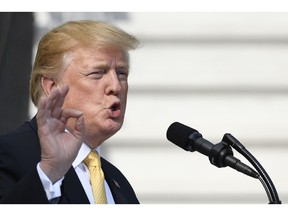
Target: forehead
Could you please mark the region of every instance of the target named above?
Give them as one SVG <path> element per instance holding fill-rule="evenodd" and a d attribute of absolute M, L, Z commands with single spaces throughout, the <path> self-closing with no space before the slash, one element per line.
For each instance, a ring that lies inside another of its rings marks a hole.
<path fill-rule="evenodd" d="M 97 48 L 89 47 L 80 47 L 73 52 L 73 59 L 78 62 L 89 61 L 89 60 L 97 62 L 103 62 L 115 61 L 115 62 L 124 64 L 124 63 L 128 64 L 128 57 L 129 59 L 128 53 L 117 47 L 105 47 Z"/>
<path fill-rule="evenodd" d="M 63 71 L 66 75 L 72 72 L 88 71 L 101 68 L 101 69 L 106 68 L 114 67 L 121 68 L 125 68 L 129 71 L 129 57 L 128 53 L 119 48 L 115 47 L 107 47 L 103 48 L 95 47 L 97 48 L 91 47 L 78 47 L 69 52 L 64 59 L 64 69 Z"/>

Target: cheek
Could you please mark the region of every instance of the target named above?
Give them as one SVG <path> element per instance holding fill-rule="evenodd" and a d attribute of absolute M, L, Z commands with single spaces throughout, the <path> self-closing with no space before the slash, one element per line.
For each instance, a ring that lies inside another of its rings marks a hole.
<path fill-rule="evenodd" d="M 127 92 L 125 93 L 123 93 L 120 99 L 122 104 L 124 107 L 125 108 L 126 108 L 127 100 Z"/>
<path fill-rule="evenodd" d="M 124 84 L 122 84 L 122 92 L 123 98 L 127 98 L 128 90 L 128 83 L 127 82 Z"/>
<path fill-rule="evenodd" d="M 73 90 L 69 90 L 69 91 L 64 101 L 63 108 L 74 109 L 76 109 L 82 111 L 80 108 L 81 108 L 84 103 L 83 103 L 85 100 L 83 96 L 84 95 L 79 92 L 74 92 Z"/>

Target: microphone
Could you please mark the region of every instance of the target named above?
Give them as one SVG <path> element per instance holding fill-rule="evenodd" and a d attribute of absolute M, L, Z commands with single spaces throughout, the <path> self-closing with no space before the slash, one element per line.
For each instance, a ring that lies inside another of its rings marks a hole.
<path fill-rule="evenodd" d="M 236 170 L 254 178 L 259 178 L 259 174 L 251 168 L 243 163 L 238 159 L 234 157 L 231 147 L 226 143 L 223 140 L 225 140 L 225 134 L 221 143 L 215 145 L 208 141 L 204 139 L 200 133 L 196 130 L 178 122 L 173 122 L 169 127 L 166 134 L 167 139 L 184 150 L 193 152 L 197 151 L 209 157 L 210 163 L 220 168 L 228 166 Z"/>

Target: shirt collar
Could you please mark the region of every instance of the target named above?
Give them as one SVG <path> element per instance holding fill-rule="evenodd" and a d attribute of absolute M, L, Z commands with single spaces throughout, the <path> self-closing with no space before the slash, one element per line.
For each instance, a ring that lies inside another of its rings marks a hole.
<path fill-rule="evenodd" d="M 75 168 L 76 167 L 84 161 L 84 160 L 90 152 L 92 150 L 87 144 L 83 143 L 82 144 L 78 153 L 75 159 L 72 164 L 72 166 Z M 100 157 L 100 146 L 95 149 L 98 153 Z"/>

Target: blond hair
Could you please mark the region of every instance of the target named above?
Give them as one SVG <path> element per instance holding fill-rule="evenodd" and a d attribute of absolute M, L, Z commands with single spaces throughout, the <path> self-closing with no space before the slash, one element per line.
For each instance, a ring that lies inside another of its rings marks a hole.
<path fill-rule="evenodd" d="M 42 93 L 41 78 L 43 76 L 56 79 L 59 74 L 65 69 L 71 61 L 68 54 L 78 47 L 85 47 L 94 46 L 99 47 L 112 46 L 116 46 L 122 49 L 129 59 L 128 51 L 137 48 L 139 42 L 135 37 L 116 27 L 108 23 L 104 22 L 88 20 L 83 20 L 81 21 L 72 21 L 55 28 L 50 31 L 40 40 L 34 64 L 31 75 L 30 84 L 30 94 L 33 102 L 36 107 Z"/>

